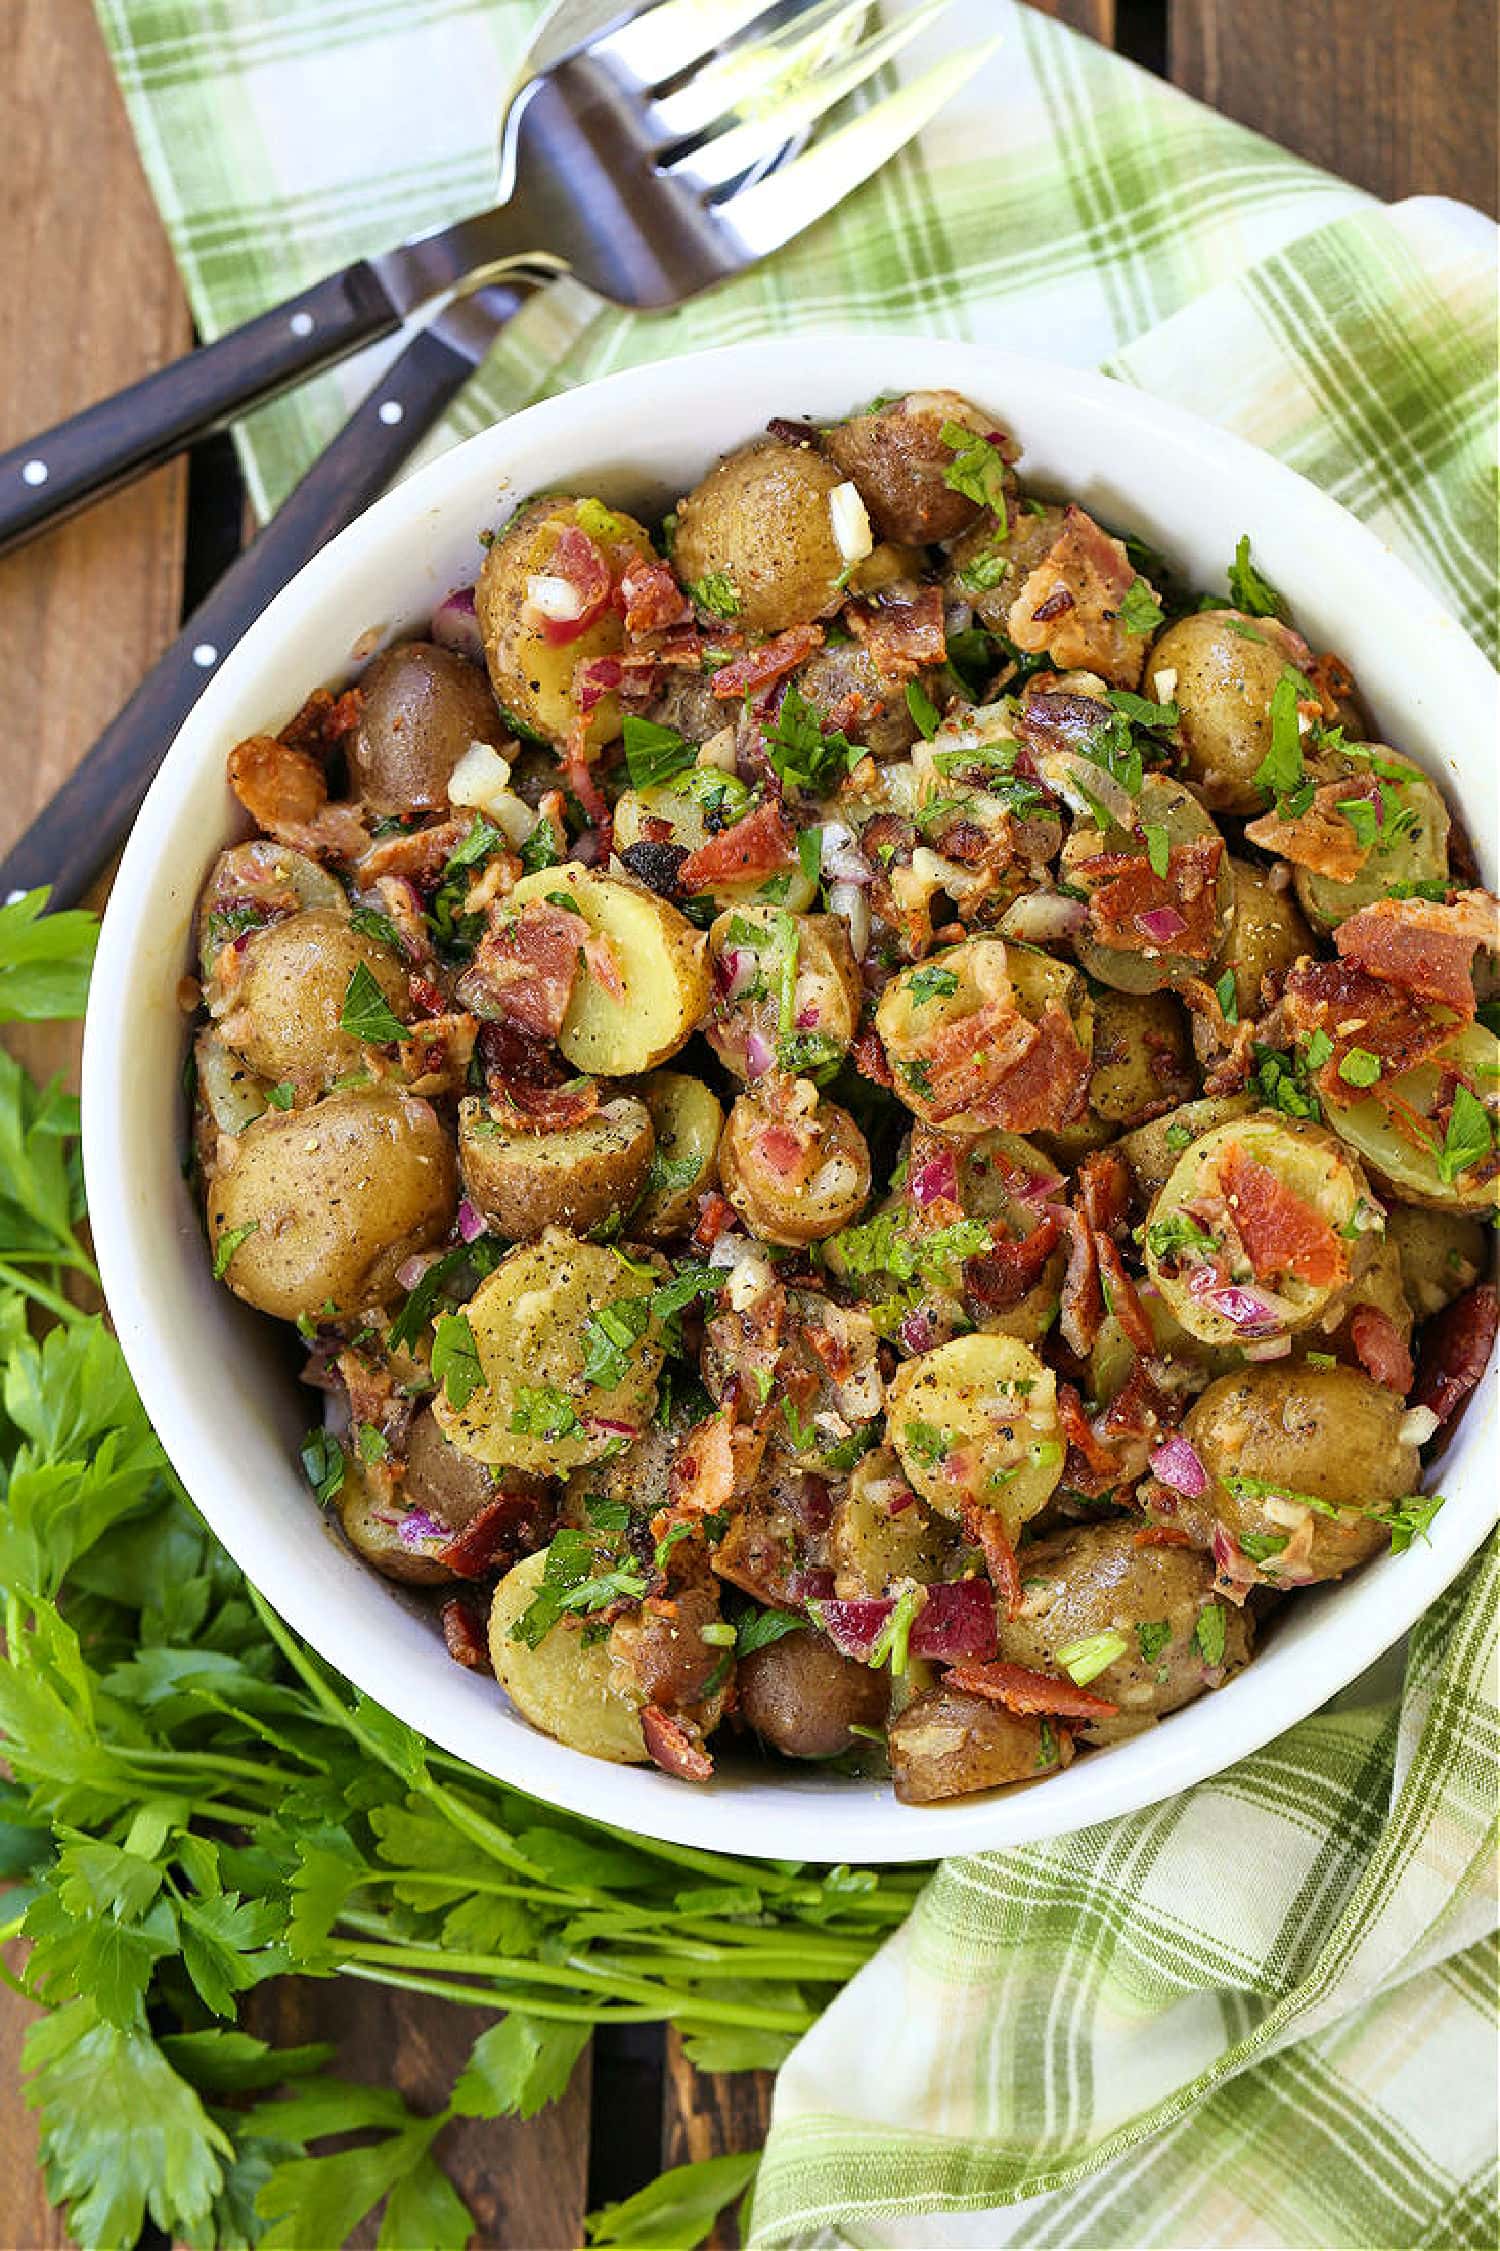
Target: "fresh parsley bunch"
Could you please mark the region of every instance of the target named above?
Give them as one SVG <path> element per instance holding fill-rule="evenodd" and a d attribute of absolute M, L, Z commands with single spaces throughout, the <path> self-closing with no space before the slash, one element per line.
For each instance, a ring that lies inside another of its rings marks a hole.
<path fill-rule="evenodd" d="M 22 1987 L 48 2011 L 27 2038 L 26 2061 L 49 2188 L 79 2241 L 104 2251 L 136 2244 L 146 2213 L 174 2239 L 206 2247 L 338 2245 L 383 2201 L 380 2245 L 463 2246 L 472 2220 L 438 2159 L 449 2119 L 532 2113 L 561 2094 L 596 2023 L 674 2022 L 704 2069 L 771 2066 L 911 1906 L 921 1875 L 760 1864 L 623 1837 L 535 1803 L 448 1756 L 337 1678 L 282 1626 L 219 1546 L 171 1473 L 103 1318 L 74 1301 L 98 1282 L 85 1244 L 75 1102 L 0 1051 L 0 1754 L 0 1936 L 28 1942 Z M 506 2012 L 479 2035 L 442 2111 L 418 2116 L 394 2089 L 330 2077 L 326 2047 L 273 2048 L 236 2025 L 243 1995 L 291 1973 L 356 1976 Z M 0 911 L 0 1022 L 79 1014 L 96 930 L 85 914 L 46 916 L 36 894 Z M 753 2154 L 677 2169 L 589 2224 L 594 2243 L 696 2243 L 754 2175 Z M 363 2146 L 318 2150 L 357 2129 Z"/>

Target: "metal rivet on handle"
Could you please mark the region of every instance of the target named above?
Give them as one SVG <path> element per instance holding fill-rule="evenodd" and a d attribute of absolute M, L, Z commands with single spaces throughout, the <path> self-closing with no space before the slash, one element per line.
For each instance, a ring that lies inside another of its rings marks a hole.
<path fill-rule="evenodd" d="M 48 464 L 39 458 L 33 458 L 24 464 L 21 473 L 24 483 L 32 487 L 39 487 L 47 481 L 49 474 Z"/>
<path fill-rule="evenodd" d="M 209 669 L 217 662 L 219 652 L 215 646 L 206 642 L 195 645 L 191 653 L 194 664 L 203 669 Z"/>
<path fill-rule="evenodd" d="M 400 423 L 404 417 L 404 409 L 400 402 L 393 400 L 386 400 L 380 406 L 378 410 L 380 421 L 390 427 Z"/>
<path fill-rule="evenodd" d="M 290 317 L 289 325 L 292 333 L 299 337 L 306 337 L 314 331 L 315 323 L 312 315 L 305 311 L 298 311 Z"/>

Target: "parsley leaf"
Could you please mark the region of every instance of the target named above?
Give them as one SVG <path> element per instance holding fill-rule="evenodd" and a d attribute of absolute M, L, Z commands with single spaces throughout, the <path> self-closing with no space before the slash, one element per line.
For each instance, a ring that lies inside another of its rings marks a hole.
<path fill-rule="evenodd" d="M 1280 594 L 1256 567 L 1251 558 L 1250 535 L 1244 534 L 1237 543 L 1234 559 L 1228 569 L 1227 578 L 1230 599 L 1235 609 L 1250 616 L 1265 617 L 1282 617 L 1286 606 Z"/>
<path fill-rule="evenodd" d="M 539 818 L 529 837 L 524 839 L 519 848 L 519 858 L 523 873 L 531 873 L 562 864 L 565 858 L 564 839 L 560 836 L 551 816 Z"/>
<path fill-rule="evenodd" d="M 859 745 L 852 744 L 842 732 L 825 732 L 820 714 L 794 683 L 789 683 L 773 724 L 763 730 L 763 742 L 772 766 L 784 784 L 818 796 L 830 794 L 865 754 Z"/>
<path fill-rule="evenodd" d="M 327 1507 L 342 1492 L 346 1471 L 346 1461 L 342 1448 L 332 1433 L 322 1427 L 308 1431 L 301 1444 L 300 1459 L 309 1484 L 320 1505 Z"/>
<path fill-rule="evenodd" d="M 431 1358 L 432 1377 L 442 1386 L 448 1404 L 461 1411 L 477 1391 L 485 1388 L 486 1380 L 476 1341 L 466 1312 L 439 1315 L 435 1324 Z"/>
<path fill-rule="evenodd" d="M 1133 636 L 1142 636 L 1152 633 L 1163 624 L 1165 614 L 1146 580 L 1136 576 L 1119 605 L 1118 616 L 1127 633 Z"/>
<path fill-rule="evenodd" d="M 691 600 L 700 608 L 721 619 L 730 620 L 739 616 L 742 608 L 741 598 L 733 579 L 728 573 L 720 571 L 706 574 L 702 579 L 688 586 L 686 590 Z"/>
<path fill-rule="evenodd" d="M 748 1656 L 757 1649 L 768 1646 L 790 1633 L 803 1629 L 808 1622 L 802 1614 L 778 1609 L 752 1609 L 742 1614 L 736 1626 L 736 1654 L 740 1657 Z"/>
<path fill-rule="evenodd" d="M 510 1419 L 512 1433 L 554 1439 L 574 1435 L 581 1427 L 576 1408 L 568 1394 L 550 1385 L 521 1385 L 516 1387 L 515 1404 Z"/>
<path fill-rule="evenodd" d="M 1485 1107 L 1468 1087 L 1460 1083 L 1456 1089 L 1443 1144 L 1436 1157 L 1440 1179 L 1449 1184 L 1490 1156 L 1494 1137 Z"/>
<path fill-rule="evenodd" d="M 944 485 L 980 505 L 992 509 L 997 521 L 997 536 L 1004 538 L 1008 525 L 1003 456 L 997 447 L 991 445 L 984 435 L 952 420 L 941 425 L 940 439 L 956 456 L 943 472 Z"/>
<path fill-rule="evenodd" d="M 1165 826 L 1155 823 L 1146 823 L 1144 829 L 1148 860 L 1153 873 L 1161 879 L 1168 876 L 1171 847 L 1169 833 Z"/>
<path fill-rule="evenodd" d="M 1108 702 L 1129 721 L 1149 729 L 1176 726 L 1180 716 L 1178 704 L 1174 701 L 1164 703 L 1151 701 L 1132 691 L 1121 689 L 1111 689 L 1108 695 Z"/>
<path fill-rule="evenodd" d="M 1207 1668 L 1216 1669 L 1222 1664 L 1225 1655 L 1227 1632 L 1227 1614 L 1223 1606 L 1212 1600 L 1198 1616 L 1191 1642 Z"/>
<path fill-rule="evenodd" d="M 245 1241 L 259 1231 L 259 1220 L 251 1220 L 238 1227 L 226 1230 L 219 1236 L 214 1253 L 212 1269 L 215 1279 L 223 1279 L 235 1254 Z"/>
<path fill-rule="evenodd" d="M 1301 683 L 1295 671 L 1285 668 L 1270 698 L 1269 714 L 1272 733 L 1271 747 L 1253 777 L 1256 783 L 1280 797 L 1287 797 L 1303 783 L 1305 769 L 1297 707 Z"/>
<path fill-rule="evenodd" d="M 1172 1630 L 1169 1620 L 1139 1622 L 1135 1629 L 1140 1656 L 1143 1663 L 1153 1665 L 1172 1639 Z"/>
<path fill-rule="evenodd" d="M 1381 1064 L 1379 1058 L 1368 1050 L 1356 1046 L 1350 1048 L 1340 1061 L 1337 1068 L 1339 1077 L 1348 1084 L 1360 1088 L 1367 1088 L 1375 1084 L 1381 1076 Z"/>
<path fill-rule="evenodd" d="M 410 1030 L 396 1018 L 378 982 L 367 964 L 361 960 L 351 974 L 342 1006 L 340 1020 L 341 1028 L 353 1037 L 376 1044 L 387 1044 L 409 1040 Z"/>
<path fill-rule="evenodd" d="M 958 991 L 959 980 L 955 973 L 939 966 L 922 966 L 910 974 L 905 981 L 904 990 L 914 1006 L 921 1006 L 937 998 L 948 998 Z"/>
<path fill-rule="evenodd" d="M 954 1444 L 953 1434 L 925 1420 L 915 1419 L 905 1423 L 901 1434 L 904 1447 L 925 1467 L 938 1467 L 946 1460 Z"/>
<path fill-rule="evenodd" d="M 450 855 L 443 868 L 443 877 L 447 878 L 457 872 L 480 864 L 505 842 L 502 832 L 482 815 L 476 813 L 469 830 Z"/>
<path fill-rule="evenodd" d="M 697 746 L 687 741 L 677 730 L 632 714 L 627 714 L 623 722 L 624 751 L 632 785 L 639 790 L 663 783 L 696 763 Z"/>
<path fill-rule="evenodd" d="M 908 710 L 914 723 L 925 740 L 931 740 L 936 734 L 941 723 L 940 716 L 931 698 L 918 680 L 914 679 L 907 683 L 906 699 Z"/>
<path fill-rule="evenodd" d="M 351 909 L 350 922 L 353 928 L 400 956 L 404 953 L 400 936 L 395 925 L 388 916 L 370 907 L 356 906 Z"/>
<path fill-rule="evenodd" d="M 81 910 L 44 914 L 49 891 L 39 888 L 0 907 L 0 1023 L 73 1017 L 82 1013 L 99 928 L 94 917 Z"/>

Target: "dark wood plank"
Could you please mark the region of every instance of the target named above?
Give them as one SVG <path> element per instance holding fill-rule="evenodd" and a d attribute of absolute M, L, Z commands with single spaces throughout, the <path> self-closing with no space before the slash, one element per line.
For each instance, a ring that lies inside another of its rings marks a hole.
<path fill-rule="evenodd" d="M 1497 126 L 1495 62 L 1500 11 L 1492 0 L 1328 0 L 1313 8 L 1303 0 L 1260 0 L 1251 8 L 1236 0 L 1169 0 L 1169 62 L 1172 81 L 1237 120 L 1388 200 L 1421 193 L 1453 196 L 1494 214 L 1497 208 Z"/>
<path fill-rule="evenodd" d="M 1089 35 L 1104 45 L 1111 46 L 1115 43 L 1116 21 L 1116 0 L 1025 0 L 1027 4 Z"/>
<path fill-rule="evenodd" d="M 727 2075 L 699 2073 L 686 2058 L 677 2034 L 668 2033 L 662 2160 L 664 2168 L 758 2147 L 764 2142 L 770 2116 L 773 2076 L 768 2071 Z M 733 2208 L 729 2209 L 708 2241 L 711 2251 L 730 2251 L 739 2241 Z"/>

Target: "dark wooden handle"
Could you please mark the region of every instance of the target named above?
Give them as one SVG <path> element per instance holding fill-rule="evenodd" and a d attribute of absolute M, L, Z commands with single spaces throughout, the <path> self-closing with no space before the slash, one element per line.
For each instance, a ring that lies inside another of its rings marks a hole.
<path fill-rule="evenodd" d="M 0 554 L 174 455 L 200 434 L 399 327 L 399 317 L 376 273 L 362 261 L 323 279 L 299 295 L 0 456 Z"/>
<path fill-rule="evenodd" d="M 429 331 L 418 336 L 386 373 L 265 529 L 227 572 L 68 780 L 0 863 L 0 901 L 47 884 L 54 908 L 76 905 L 124 837 L 177 730 L 219 664 L 298 569 L 381 492 L 412 447 L 473 371 L 473 362 Z"/>

